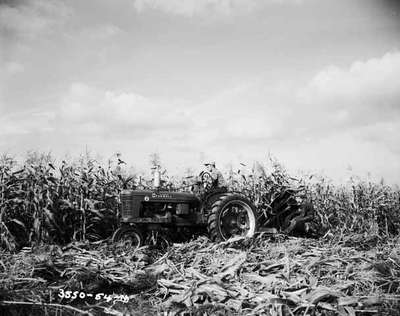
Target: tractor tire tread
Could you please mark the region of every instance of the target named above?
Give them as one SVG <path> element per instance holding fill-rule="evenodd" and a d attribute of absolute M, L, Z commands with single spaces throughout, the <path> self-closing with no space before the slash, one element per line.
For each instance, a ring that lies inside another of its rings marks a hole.
<path fill-rule="evenodd" d="M 211 241 L 216 242 L 223 241 L 224 239 L 220 232 L 219 225 L 218 220 L 219 222 L 219 215 L 221 204 L 224 204 L 232 200 L 238 199 L 244 201 L 249 205 L 250 205 L 256 217 L 256 213 L 253 204 L 249 201 L 247 197 L 239 193 L 225 193 L 218 197 L 218 198 L 211 206 L 210 210 L 208 214 L 207 222 L 207 226 L 209 237 Z"/>

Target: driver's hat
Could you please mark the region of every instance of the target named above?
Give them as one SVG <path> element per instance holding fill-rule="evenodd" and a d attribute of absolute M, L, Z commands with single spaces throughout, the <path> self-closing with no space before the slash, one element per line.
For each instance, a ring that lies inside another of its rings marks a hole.
<path fill-rule="evenodd" d="M 208 161 L 204 163 L 205 166 L 209 165 L 213 165 L 211 166 L 215 167 L 215 161 Z"/>

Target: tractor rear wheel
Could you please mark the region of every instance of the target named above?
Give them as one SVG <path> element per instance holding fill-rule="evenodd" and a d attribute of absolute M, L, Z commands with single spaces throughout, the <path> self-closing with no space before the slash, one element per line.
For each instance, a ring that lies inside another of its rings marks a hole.
<path fill-rule="evenodd" d="M 222 195 L 213 202 L 209 211 L 208 220 L 208 230 L 211 241 L 222 241 L 237 236 L 242 236 L 251 237 L 255 234 L 257 226 L 256 213 L 254 205 L 245 197 L 243 195 L 234 193 L 228 193 Z"/>
<path fill-rule="evenodd" d="M 142 233 L 140 229 L 134 226 L 130 226 L 128 227 L 122 227 L 116 230 L 112 238 L 113 242 L 118 242 L 123 241 L 130 244 L 129 245 L 129 246 L 134 248 L 138 248 L 142 246 L 144 241 Z"/>

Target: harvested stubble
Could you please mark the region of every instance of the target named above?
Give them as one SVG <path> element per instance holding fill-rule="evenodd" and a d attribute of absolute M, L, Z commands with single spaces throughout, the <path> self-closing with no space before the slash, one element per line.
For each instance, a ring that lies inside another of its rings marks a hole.
<path fill-rule="evenodd" d="M 349 237 L 342 245 L 326 240 L 311 240 L 278 236 L 273 238 L 263 235 L 253 239 L 238 238 L 214 245 L 203 237 L 187 243 L 173 245 L 164 255 L 146 247 L 135 251 L 127 249 L 122 245 L 98 244 L 73 244 L 62 249 L 58 247 L 25 251 L 13 255 L 4 253 L 1 260 L 0 293 L 1 305 L 15 308 L 19 302 L 47 303 L 46 308 L 60 308 L 60 304 L 72 305 L 75 310 L 64 310 L 64 314 L 77 314 L 79 310 L 94 314 L 103 313 L 151 314 L 222 315 L 396 315 L 400 298 L 400 247 L 399 240 L 380 242 L 369 249 L 366 244 L 360 251 Z M 60 300 L 57 296 L 60 288 L 95 293 L 113 293 L 130 295 L 130 303 L 110 303 L 91 300 Z"/>

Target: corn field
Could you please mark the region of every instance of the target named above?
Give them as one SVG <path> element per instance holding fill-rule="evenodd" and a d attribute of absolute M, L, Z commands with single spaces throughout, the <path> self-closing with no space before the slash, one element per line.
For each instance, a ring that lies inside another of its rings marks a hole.
<path fill-rule="evenodd" d="M 126 176 L 118 162 L 109 161 L 107 166 L 102 166 L 94 159 L 88 156 L 82 156 L 77 162 L 69 163 L 64 160 L 56 167 L 50 155 L 33 153 L 20 165 L 10 157 L 4 156 L 0 163 L 0 211 L 1 245 L 10 250 L 33 244 L 48 243 L 67 243 L 75 240 L 98 240 L 106 238 L 116 229 L 118 214 L 118 196 L 122 188 L 147 187 L 149 181 L 139 180 L 134 175 Z M 386 236 L 397 234 L 400 228 L 400 191 L 383 184 L 358 181 L 346 186 L 334 186 L 325 179 L 294 179 L 289 176 L 279 163 L 272 161 L 273 172 L 268 175 L 261 164 L 256 163 L 250 173 L 230 170 L 227 180 L 231 188 L 244 193 L 253 201 L 261 212 L 268 211 L 273 197 L 281 191 L 291 189 L 301 201 L 309 200 L 314 206 L 313 216 L 320 234 L 331 233 L 339 236 L 354 233 L 363 233 L 376 236 Z M 174 179 L 164 185 L 170 190 L 178 190 L 188 188 L 186 179 Z"/>
<path fill-rule="evenodd" d="M 73 163 L 62 162 L 58 168 L 54 166 L 50 156 L 42 155 L 36 155 L 28 158 L 22 166 L 18 165 L 14 159 L 4 156 L 0 165 L 0 214 L 1 242 L 2 246 L 10 250 L 27 245 L 45 243 L 67 243 L 73 240 L 92 240 L 105 238 L 116 228 L 118 212 L 118 196 L 121 188 L 129 186 L 130 178 L 123 178 L 118 172 L 118 166 L 112 169 L 111 161 L 107 167 L 99 166 L 94 159 L 83 157 L 77 162 Z"/>
<path fill-rule="evenodd" d="M 203 237 L 170 247 L 166 253 L 147 247 L 127 250 L 119 244 L 112 244 L 109 238 L 118 226 L 119 194 L 125 188 L 148 188 L 152 181 L 136 174 L 130 174 L 118 155 L 103 165 L 88 155 L 82 155 L 79 159 L 57 163 L 50 155 L 31 153 L 22 163 L 4 154 L 0 160 L 0 313 L 22 315 L 34 309 L 33 315 L 58 313 L 62 315 L 140 315 L 144 314 L 179 315 L 358 315 L 398 315 L 400 296 L 400 192 L 398 188 L 379 183 L 354 179 L 345 185 L 335 185 L 327 179 L 313 174 L 295 180 L 278 162 L 271 160 L 268 164 L 255 163 L 248 171 L 231 169 L 226 174 L 230 189 L 242 192 L 252 200 L 260 211 L 268 215 L 275 196 L 289 189 L 299 201 L 313 205 L 310 211 L 313 239 L 305 239 L 279 234 L 276 238 L 261 234 L 252 240 L 241 239 L 215 244 Z M 125 294 L 130 300 L 130 305 L 93 302 L 89 305 L 82 301 L 54 303 L 60 289 Z M 164 189 L 188 191 L 194 175 L 189 173 L 181 178 L 168 177 L 168 173 L 164 171 Z"/>

